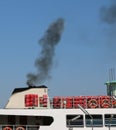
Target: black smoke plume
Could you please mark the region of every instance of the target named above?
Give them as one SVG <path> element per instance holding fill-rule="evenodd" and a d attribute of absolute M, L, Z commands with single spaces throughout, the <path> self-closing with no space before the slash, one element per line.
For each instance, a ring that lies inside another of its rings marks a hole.
<path fill-rule="evenodd" d="M 30 73 L 27 75 L 27 83 L 29 86 L 36 85 L 38 83 L 44 82 L 47 79 L 51 77 L 50 74 L 50 72 L 52 68 L 53 64 L 53 60 L 55 53 L 55 48 L 59 41 L 60 41 L 62 32 L 63 32 L 64 26 L 64 20 L 61 18 L 58 19 L 49 26 L 43 37 L 39 40 L 39 44 L 40 44 L 42 48 L 41 50 L 40 57 L 35 61 L 35 65 L 37 69 L 37 73 L 36 74 Z"/>
<path fill-rule="evenodd" d="M 104 25 L 104 31 L 107 36 L 106 37 L 107 42 L 106 40 L 106 42 L 108 46 L 108 49 L 112 49 L 110 51 L 110 53 L 114 54 L 112 55 L 116 54 L 114 49 L 116 46 L 116 1 L 111 1 L 111 3 L 107 6 L 103 6 L 100 11 L 100 16 L 102 17 L 100 17 L 102 22 Z"/>
<path fill-rule="evenodd" d="M 106 23 L 109 24 L 115 24 L 116 22 L 116 3 L 112 3 L 109 7 L 105 7 L 105 6 L 101 8 L 101 20 Z"/>

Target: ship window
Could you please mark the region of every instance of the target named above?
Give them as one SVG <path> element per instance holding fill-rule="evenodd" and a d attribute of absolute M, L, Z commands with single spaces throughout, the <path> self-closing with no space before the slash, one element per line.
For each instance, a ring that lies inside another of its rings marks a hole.
<path fill-rule="evenodd" d="M 8 118 L 8 124 L 12 125 L 15 124 L 15 116 L 11 115 L 9 115 Z"/>
<path fill-rule="evenodd" d="M 6 125 L 4 124 L 8 124 L 7 118 L 9 117 L 5 115 L 0 115 L 0 126 L 2 124 Z"/>
<path fill-rule="evenodd" d="M 52 117 L 46 116 L 41 117 L 43 118 L 43 125 L 52 125 L 50 124 L 54 121 Z"/>
<path fill-rule="evenodd" d="M 39 124 L 41 126 L 47 126 L 52 124 L 54 120 L 53 121 L 53 117 L 47 116 L 20 116 L 20 124 L 24 125 L 28 124 L 26 125 L 34 125 Z M 28 121 L 27 122 L 27 120 L 28 120 Z"/>
<path fill-rule="evenodd" d="M 27 116 L 20 116 L 19 121 L 20 123 L 18 124 L 25 125 L 27 124 Z"/>
<path fill-rule="evenodd" d="M 30 130 L 33 128 L 35 128 L 39 126 L 48 126 L 52 124 L 54 120 L 53 117 L 49 116 L 25 116 L 15 115 L 17 116 L 13 115 L 0 115 L 1 119 L 0 117 L 0 125 L 6 125 L 7 124 L 17 126 L 18 125 L 22 125 L 27 127 L 31 129 Z"/>
<path fill-rule="evenodd" d="M 87 127 L 102 127 L 103 126 L 103 118 L 102 118 L 102 115 L 91 115 L 91 117 L 90 117 L 90 115 L 85 115 L 85 122 Z M 91 118 L 91 117 L 93 117 Z"/>
<path fill-rule="evenodd" d="M 106 114 L 104 115 L 105 117 L 105 126 L 116 126 L 116 114 Z"/>
<path fill-rule="evenodd" d="M 84 126 L 83 119 L 83 115 L 67 115 L 66 118 L 66 123 L 67 127 L 83 127 Z"/>

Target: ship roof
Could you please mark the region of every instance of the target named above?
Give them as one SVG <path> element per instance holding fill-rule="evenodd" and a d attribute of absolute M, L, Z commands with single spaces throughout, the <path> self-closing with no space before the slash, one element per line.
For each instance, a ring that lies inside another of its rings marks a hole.
<path fill-rule="evenodd" d="M 111 80 L 113 81 L 109 81 L 104 84 L 107 84 L 116 83 L 116 80 Z"/>
<path fill-rule="evenodd" d="M 12 94 L 20 92 L 34 88 L 36 89 L 37 87 L 37 89 L 40 88 L 47 88 L 47 86 L 43 85 L 39 86 L 32 86 L 21 88 L 15 88 L 13 92 L 12 93 Z"/>

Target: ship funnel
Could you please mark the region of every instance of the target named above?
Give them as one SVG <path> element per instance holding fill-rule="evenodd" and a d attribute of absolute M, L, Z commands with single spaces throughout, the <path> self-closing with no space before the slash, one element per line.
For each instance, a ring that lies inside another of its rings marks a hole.
<path fill-rule="evenodd" d="M 105 83 L 107 87 L 107 95 L 110 96 L 116 96 L 116 80 L 112 80 L 114 81 L 109 81 Z"/>

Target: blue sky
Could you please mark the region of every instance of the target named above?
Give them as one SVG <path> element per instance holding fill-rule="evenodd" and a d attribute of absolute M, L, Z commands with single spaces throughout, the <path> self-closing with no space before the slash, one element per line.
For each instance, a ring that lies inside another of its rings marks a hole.
<path fill-rule="evenodd" d="M 114 39 L 108 35 L 110 32 L 113 27 L 108 25 L 100 19 L 100 9 L 105 6 L 110 6 L 113 2 L 110 0 L 60 0 L 33 0 L 35 1 L 27 0 L 21 0 L 19 1 L 11 0 L 9 1 L 0 1 L 0 60 L 0 84 L 1 88 L 0 101 L 1 107 L 6 103 L 13 89 L 17 87 L 27 87 L 26 82 L 26 75 L 31 72 L 36 72 L 36 69 L 34 65 L 36 58 L 38 58 L 41 50 L 41 47 L 38 42 L 44 34 L 47 29 L 52 22 L 59 18 L 63 18 L 65 21 L 65 27 L 60 41 L 55 50 L 54 64 L 51 70 L 51 79 L 44 82 L 43 84 L 49 87 L 49 92 L 51 97 L 54 96 L 91 95 L 106 95 L 106 86 L 103 84 L 108 80 L 109 72 L 109 68 L 115 68 L 116 60 L 115 61 L 116 54 L 115 49 L 115 37 Z"/>

